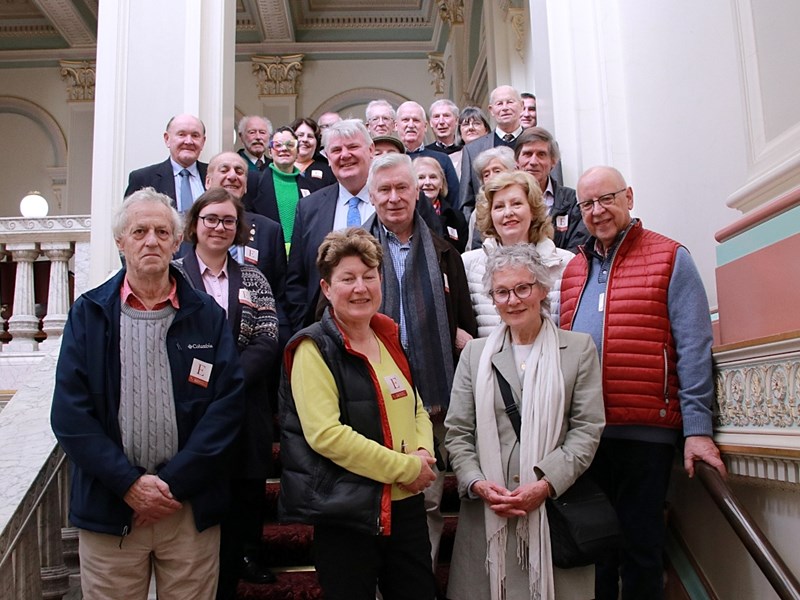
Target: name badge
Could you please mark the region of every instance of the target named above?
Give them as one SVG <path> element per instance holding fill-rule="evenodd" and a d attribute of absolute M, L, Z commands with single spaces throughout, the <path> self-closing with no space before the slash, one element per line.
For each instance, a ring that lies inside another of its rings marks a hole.
<path fill-rule="evenodd" d="M 598 312 L 603 312 L 604 310 L 604 304 L 605 292 L 604 292 L 599 295 L 598 302 Z"/>
<path fill-rule="evenodd" d="M 556 228 L 560 231 L 566 231 L 568 228 L 568 215 L 558 215 L 556 218 Z"/>
<path fill-rule="evenodd" d="M 244 261 L 250 264 L 257 265 L 259 256 L 259 250 L 250 246 L 245 246 L 244 249 Z"/>
<path fill-rule="evenodd" d="M 458 240 L 458 233 L 456 229 L 452 227 L 448 226 L 447 229 L 449 237 L 454 240 Z"/>
<path fill-rule="evenodd" d="M 238 298 L 240 303 L 254 308 L 254 305 L 252 301 L 251 294 L 249 290 L 245 288 L 240 288 Z"/>
<path fill-rule="evenodd" d="M 398 375 L 389 375 L 384 378 L 387 385 L 390 391 L 392 399 L 396 400 L 408 396 L 408 392 L 403 385 Z"/>
<path fill-rule="evenodd" d="M 189 376 L 189 382 L 200 386 L 207 389 L 209 383 L 213 365 L 194 357 Z"/>
<path fill-rule="evenodd" d="M 310 195 L 311 191 L 307 189 L 300 189 L 301 195 L 302 197 L 306 197 Z"/>
<path fill-rule="evenodd" d="M 449 294 L 449 282 L 448 277 L 446 273 L 443 273 L 444 291 Z"/>
<path fill-rule="evenodd" d="M 317 169 L 313 169 L 311 173 L 311 178 L 321 179 L 323 178 L 323 174 L 322 170 Z"/>

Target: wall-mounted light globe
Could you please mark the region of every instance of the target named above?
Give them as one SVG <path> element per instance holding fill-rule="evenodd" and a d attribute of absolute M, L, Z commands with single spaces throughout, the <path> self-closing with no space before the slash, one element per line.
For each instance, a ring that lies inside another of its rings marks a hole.
<path fill-rule="evenodd" d="M 49 206 L 45 198 L 37 191 L 32 191 L 21 200 L 20 205 L 20 211 L 22 215 L 27 218 L 42 217 L 48 216 Z"/>

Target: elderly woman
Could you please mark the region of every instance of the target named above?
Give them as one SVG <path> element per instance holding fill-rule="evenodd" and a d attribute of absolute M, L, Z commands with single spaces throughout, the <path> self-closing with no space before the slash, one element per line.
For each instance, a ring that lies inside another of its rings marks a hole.
<path fill-rule="evenodd" d="M 459 253 L 463 252 L 466 246 L 467 238 L 467 223 L 462 212 L 457 210 L 450 206 L 447 200 L 448 189 L 443 169 L 437 160 L 431 157 L 420 156 L 413 159 L 413 167 L 418 180 L 419 189 L 429 202 L 441 225 L 441 235 L 457 249 Z"/>
<path fill-rule="evenodd" d="M 462 499 L 450 571 L 448 597 L 452 600 L 487 600 L 531 598 L 581 600 L 594 596 L 593 566 L 560 571 L 552 566 L 549 528 L 543 503 L 548 496 L 560 496 L 590 466 L 605 424 L 598 355 L 590 336 L 557 329 L 547 316 L 550 269 L 543 264 L 532 244 L 502 245 L 488 255 L 485 265 L 484 286 L 497 308 L 503 323 L 487 338 L 472 340 L 463 351 L 455 376 L 448 415 L 445 421 L 447 447 Z M 500 380 L 507 382 L 522 423 L 517 436 L 501 393 Z"/>
<path fill-rule="evenodd" d="M 479 107 L 473 106 L 467 106 L 462 109 L 459 115 L 458 122 L 458 133 L 464 145 L 465 145 L 489 133 L 491 129 L 489 122 L 485 114 Z M 461 177 L 461 165 L 463 149 L 449 155 L 457 174 Z"/>
<path fill-rule="evenodd" d="M 499 173 L 516 170 L 516 161 L 514 155 L 514 150 L 506 146 L 499 146 L 481 152 L 474 160 L 472 166 L 478 176 L 482 187 L 486 184 L 490 178 Z M 468 225 L 469 236 L 466 247 L 471 250 L 480 249 L 482 237 L 476 226 L 477 220 L 477 211 L 472 211 Z"/>
<path fill-rule="evenodd" d="M 174 263 L 193 286 L 210 294 L 225 311 L 238 348 L 245 378 L 245 420 L 239 436 L 232 485 L 232 505 L 228 515 L 223 519 L 221 533 L 220 578 L 217 599 L 233 598 L 239 576 L 251 582 L 264 583 L 274 581 L 274 575 L 261 563 L 259 553 L 264 517 L 264 481 L 269 474 L 272 444 L 272 414 L 266 376 L 278 359 L 278 326 L 274 299 L 267 279 L 255 266 L 238 264 L 229 253 L 230 246 L 244 244 L 248 239 L 248 227 L 241 202 L 223 188 L 213 188 L 196 199 L 187 214 L 184 237 L 193 245 L 193 249 Z"/>
<path fill-rule="evenodd" d="M 401 598 L 432 600 L 435 594 L 424 502 L 421 492 L 435 480 L 431 423 L 414 385 L 395 321 L 377 312 L 382 300 L 380 268 L 383 257 L 380 243 L 361 228 L 330 232 L 319 248 L 317 261 L 322 292 L 330 303 L 320 321 L 301 331 L 288 343 L 284 359 L 284 377 L 280 396 L 282 477 L 278 516 L 284 521 L 314 524 L 315 567 L 326 600 L 374 600 L 376 584 L 385 599 Z"/>
<path fill-rule="evenodd" d="M 476 210 L 478 227 L 483 237 L 483 247 L 466 253 L 462 256 L 473 306 L 479 326 L 478 337 L 486 337 L 501 320 L 490 299 L 485 295 L 482 282 L 484 274 L 487 253 L 499 246 L 508 246 L 516 244 L 529 244 L 535 247 L 542 263 L 549 272 L 552 283 L 549 296 L 549 317 L 558 325 L 561 276 L 569 260 L 574 256 L 571 252 L 557 248 L 552 240 L 553 228 L 538 185 L 535 179 L 525 172 L 514 171 L 498 174 L 490 178 L 479 195 Z"/>
<path fill-rule="evenodd" d="M 300 172 L 301 176 L 315 182 L 315 190 L 337 182 L 326 158 L 321 153 L 321 130 L 314 119 L 303 117 L 295 120 L 288 126 L 294 131 L 298 141 L 298 153 L 294 164 Z"/>

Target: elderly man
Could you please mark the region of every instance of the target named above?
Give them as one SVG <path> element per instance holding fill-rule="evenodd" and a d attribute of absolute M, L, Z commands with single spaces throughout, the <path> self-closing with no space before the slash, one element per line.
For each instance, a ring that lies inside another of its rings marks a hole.
<path fill-rule="evenodd" d="M 179 218 L 168 197 L 146 188 L 127 197 L 114 221 L 114 238 L 127 266 L 110 280 L 77 298 L 66 324 L 57 368 L 51 418 L 53 431 L 73 465 L 69 521 L 78 527 L 83 597 L 146 599 L 153 570 L 159 599 L 215 598 L 219 553 L 219 521 L 227 506 L 228 450 L 240 428 L 244 406 L 242 397 L 243 379 L 236 348 L 224 312 L 210 296 L 196 291 L 169 263 L 181 239 Z"/>
<path fill-rule="evenodd" d="M 189 208 L 197 197 L 203 193 L 207 164 L 197 161 L 203 149 L 206 139 L 204 124 L 197 117 L 185 114 L 173 116 L 167 123 L 164 140 L 170 155 L 168 160 L 132 171 L 129 175 L 128 186 L 125 192 L 126 197 L 136 191 L 146 187 L 152 187 L 158 192 L 165 194 L 173 200 L 173 204 L 182 214 Z"/>
<path fill-rule="evenodd" d="M 450 244 L 431 232 L 415 211 L 418 196 L 417 179 L 409 156 L 400 154 L 386 154 L 374 160 L 370 168 L 368 185 L 371 200 L 375 207 L 375 215 L 364 226 L 379 239 L 383 247 L 382 284 L 383 298 L 380 312 L 392 317 L 399 325 L 401 342 L 408 354 L 414 382 L 431 417 L 440 458 L 444 459 L 444 419 L 448 404 L 455 366 L 460 350 L 477 332 L 477 325 L 472 308 L 463 265 L 459 254 Z M 441 461 L 436 481 L 425 493 L 433 561 L 436 561 L 444 520 L 439 509 L 444 483 L 444 469 Z"/>
<path fill-rule="evenodd" d="M 462 147 L 457 138 L 457 131 L 459 110 L 457 105 L 452 100 L 446 99 L 435 100 L 431 105 L 429 112 L 430 126 L 436 140 L 425 148 L 450 155 L 459 151 Z"/>
<path fill-rule="evenodd" d="M 364 223 L 374 212 L 366 186 L 370 163 L 374 152 L 374 146 L 368 130 L 358 118 L 336 122 L 323 132 L 323 141 L 327 150 L 331 168 L 337 180 L 336 184 L 325 187 L 300 200 L 297 206 L 288 262 L 287 287 L 287 299 L 291 310 L 290 319 L 295 331 L 313 322 L 320 291 L 319 283 L 320 277 L 316 264 L 317 250 L 323 239 L 330 231 Z"/>
<path fill-rule="evenodd" d="M 481 182 L 471 164 L 477 156 L 487 149 L 503 145 L 514 148 L 518 137 L 522 133 L 521 116 L 523 105 L 522 99 L 518 91 L 511 86 L 503 85 L 494 89 L 490 96 L 489 111 L 496 124 L 495 130 L 465 145 L 462 153 L 461 170 L 461 187 L 458 207 L 463 210 L 467 216 L 474 210 L 475 202 L 475 197 L 481 186 Z"/>
<path fill-rule="evenodd" d="M 515 155 L 518 169 L 527 172 L 536 179 L 543 193 L 543 199 L 548 208 L 555 230 L 554 241 L 557 247 L 573 252 L 588 239 L 589 235 L 584 224 L 581 213 L 576 201 L 576 193 L 574 189 L 559 184 L 553 176 L 553 171 L 560 159 L 558 144 L 547 130 L 537 127 L 525 129 L 516 142 Z"/>
<path fill-rule="evenodd" d="M 426 148 L 424 142 L 427 125 L 427 120 L 424 108 L 416 102 L 408 101 L 400 105 L 397 110 L 397 121 L 396 128 L 409 156 L 412 160 L 421 156 L 428 156 L 437 160 L 442 168 L 447 184 L 448 191 L 446 199 L 450 207 L 457 209 L 459 184 L 459 180 L 452 163 L 446 154 Z"/>
<path fill-rule="evenodd" d="M 377 99 L 368 103 L 365 112 L 365 123 L 372 137 L 391 135 L 395 130 L 396 116 L 396 112 L 390 103 L 383 99 Z"/>
<path fill-rule="evenodd" d="M 520 95 L 523 102 L 523 109 L 520 118 L 521 126 L 525 129 L 537 126 L 537 115 L 536 98 L 534 94 L 527 92 L 522 92 Z"/>
<path fill-rule="evenodd" d="M 258 116 L 245 116 L 239 122 L 237 130 L 239 139 L 244 146 L 237 153 L 247 162 L 248 170 L 263 171 L 270 161 L 268 150 L 268 143 L 272 134 L 272 124 L 268 119 Z"/>
<path fill-rule="evenodd" d="M 622 598 L 664 599 L 662 555 L 665 541 L 663 510 L 677 440 L 684 439 L 684 466 L 690 476 L 694 475 L 694 461 L 704 460 L 725 474 L 725 468 L 712 438 L 712 405 L 714 397 L 711 348 L 712 334 L 707 300 L 700 276 L 687 250 L 677 242 L 643 227 L 640 220 L 631 217 L 634 195 L 621 174 L 611 167 L 594 167 L 585 172 L 578 181 L 578 205 L 591 236 L 562 274 L 561 327 L 591 334 L 601 357 L 606 426 L 590 472 L 607 493 L 617 511 L 627 541 L 618 556 L 596 565 L 596 599 L 617 600 L 620 575 L 622 580 Z"/>

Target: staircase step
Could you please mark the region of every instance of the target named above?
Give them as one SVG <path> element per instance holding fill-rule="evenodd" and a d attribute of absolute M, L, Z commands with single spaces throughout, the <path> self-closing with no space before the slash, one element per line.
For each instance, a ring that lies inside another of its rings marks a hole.
<path fill-rule="evenodd" d="M 322 592 L 317 582 L 316 572 L 311 567 L 302 569 L 282 571 L 274 569 L 277 579 L 275 583 L 263 585 L 240 582 L 237 589 L 237 600 L 322 600 Z"/>
<path fill-rule="evenodd" d="M 313 526 L 298 524 L 280 524 L 272 522 L 266 522 L 263 531 L 263 550 L 266 563 L 271 566 L 292 567 L 313 564 L 312 548 L 313 534 Z"/>

